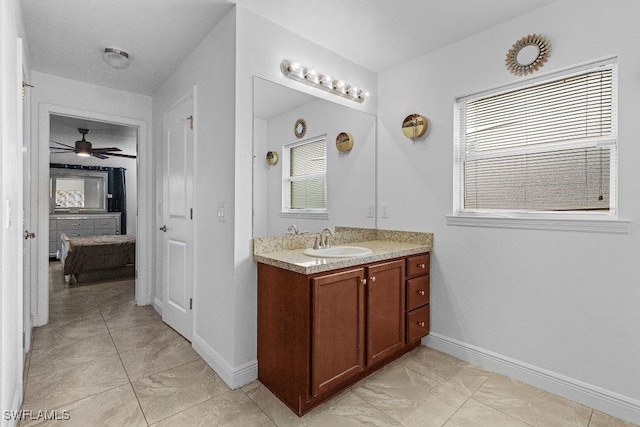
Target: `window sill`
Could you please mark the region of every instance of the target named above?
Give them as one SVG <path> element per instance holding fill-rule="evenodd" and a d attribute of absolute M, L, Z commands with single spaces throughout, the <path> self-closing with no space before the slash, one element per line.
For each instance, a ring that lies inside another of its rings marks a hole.
<path fill-rule="evenodd" d="M 279 215 L 282 218 L 302 219 L 323 220 L 329 220 L 329 212 L 325 211 L 326 212 L 312 212 L 310 211 L 306 212 L 302 212 L 286 211 L 284 212 L 280 212 Z"/>
<path fill-rule="evenodd" d="M 473 215 L 450 215 L 446 217 L 448 226 L 462 226 L 477 227 L 500 228 L 523 229 L 557 231 L 570 231 L 621 234 L 630 234 L 630 221 L 626 221 L 614 219 L 583 219 L 551 218 L 536 218 L 504 217 Z"/>

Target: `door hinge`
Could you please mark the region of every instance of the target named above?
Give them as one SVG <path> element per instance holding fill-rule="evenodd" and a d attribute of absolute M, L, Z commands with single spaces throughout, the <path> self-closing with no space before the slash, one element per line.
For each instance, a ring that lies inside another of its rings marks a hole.
<path fill-rule="evenodd" d="M 190 219 L 193 219 L 193 208 L 190 208 Z"/>
<path fill-rule="evenodd" d="M 190 129 L 193 129 L 193 117 L 191 114 L 187 119 L 190 123 Z"/>
<path fill-rule="evenodd" d="M 190 299 L 189 306 L 190 310 L 192 310 L 193 306 L 193 301 L 191 297 Z"/>
<path fill-rule="evenodd" d="M 22 334 L 22 347 L 23 349 L 26 348 L 26 334 L 24 331 Z"/>

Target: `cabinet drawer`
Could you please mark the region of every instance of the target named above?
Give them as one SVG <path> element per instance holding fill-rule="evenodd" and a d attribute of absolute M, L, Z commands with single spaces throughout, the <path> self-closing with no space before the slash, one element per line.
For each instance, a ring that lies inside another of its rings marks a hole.
<path fill-rule="evenodd" d="M 93 220 L 89 219 L 58 219 L 56 225 L 56 230 L 91 230 L 94 228 L 93 224 Z"/>
<path fill-rule="evenodd" d="M 430 275 L 425 275 L 413 279 L 407 280 L 406 293 L 407 291 L 406 300 L 406 310 L 409 311 L 429 303 L 430 297 Z"/>
<path fill-rule="evenodd" d="M 49 233 L 49 241 L 55 243 L 59 238 L 59 234 L 57 234 L 55 230 L 50 230 Z"/>
<path fill-rule="evenodd" d="M 95 219 L 94 222 L 94 227 L 97 229 L 111 228 L 115 229 L 116 227 L 116 218 L 101 218 L 99 219 Z"/>
<path fill-rule="evenodd" d="M 423 255 L 415 256 L 407 258 L 407 265 L 406 267 L 407 277 L 413 277 L 428 274 L 430 270 L 430 256 L 428 253 Z"/>
<path fill-rule="evenodd" d="M 56 242 L 49 241 L 49 254 L 55 254 L 57 250 Z"/>
<path fill-rule="evenodd" d="M 416 341 L 427 335 L 428 335 L 430 327 L 430 306 L 427 305 L 414 310 L 406 314 L 407 343 L 411 343 Z"/>

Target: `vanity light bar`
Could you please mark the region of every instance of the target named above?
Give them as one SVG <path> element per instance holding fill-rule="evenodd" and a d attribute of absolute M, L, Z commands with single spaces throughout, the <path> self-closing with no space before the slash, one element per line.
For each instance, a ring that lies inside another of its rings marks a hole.
<path fill-rule="evenodd" d="M 369 92 L 364 91 L 356 86 L 349 84 L 341 80 L 335 80 L 329 75 L 320 73 L 315 70 L 302 66 L 299 63 L 283 60 L 280 65 L 280 69 L 284 76 L 292 79 L 323 90 L 359 103 L 361 103 L 369 96 Z"/>

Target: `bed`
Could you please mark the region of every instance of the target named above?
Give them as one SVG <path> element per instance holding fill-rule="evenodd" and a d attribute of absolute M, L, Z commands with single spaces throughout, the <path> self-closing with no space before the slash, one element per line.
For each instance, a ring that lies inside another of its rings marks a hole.
<path fill-rule="evenodd" d="M 64 275 L 70 275 L 70 283 L 78 283 L 109 280 L 135 277 L 135 237 L 124 235 L 88 236 L 80 237 L 69 237 L 62 232 L 61 237 L 61 246 L 63 269 Z"/>

